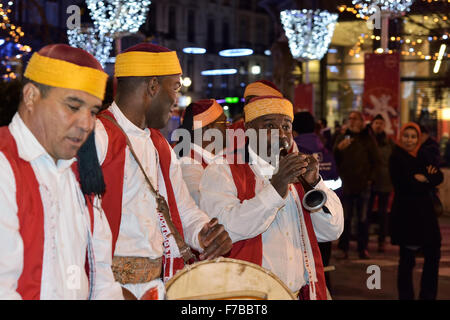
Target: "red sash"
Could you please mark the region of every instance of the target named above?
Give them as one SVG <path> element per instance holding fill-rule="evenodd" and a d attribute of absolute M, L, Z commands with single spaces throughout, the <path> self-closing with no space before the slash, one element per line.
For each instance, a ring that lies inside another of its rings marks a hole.
<path fill-rule="evenodd" d="M 123 183 L 124 176 L 126 139 L 123 133 L 117 126 L 107 119 L 101 116 L 102 113 L 111 117 L 115 118 L 109 110 L 104 110 L 98 117 L 104 126 L 108 136 L 108 151 L 105 160 L 102 165 L 103 174 L 105 178 L 106 190 L 102 202 L 102 206 L 109 223 L 113 236 L 113 256 L 116 242 L 119 234 L 122 209 Z M 173 223 L 182 237 L 184 238 L 182 225 L 174 194 L 170 177 L 171 149 L 163 135 L 156 129 L 150 129 L 152 141 L 159 155 L 159 163 L 162 173 L 167 193 L 167 201 Z M 174 261 L 174 273 L 185 266 L 182 258 L 176 258 Z"/>
<path fill-rule="evenodd" d="M 302 207 L 305 222 L 308 233 L 308 238 L 310 242 L 313 254 L 316 273 L 318 281 L 316 284 L 316 296 L 317 300 L 327 300 L 326 290 L 326 286 L 321 256 L 311 219 L 310 214 L 306 209 Z M 239 198 L 241 202 L 255 197 L 255 176 L 248 163 L 242 164 L 235 164 L 229 164 L 236 187 Z M 261 234 L 253 238 L 234 243 L 229 256 L 231 258 L 239 259 L 262 265 L 262 238 Z M 295 187 L 300 200 L 303 198 L 304 194 L 303 188 L 299 183 Z"/>
<path fill-rule="evenodd" d="M 24 300 L 36 300 L 40 299 L 40 295 L 44 246 L 44 211 L 39 189 L 39 185 L 34 172 L 30 163 L 19 157 L 16 143 L 7 126 L 0 128 L 0 150 L 5 156 L 9 162 L 15 177 L 16 189 L 16 201 L 18 208 L 19 231 L 23 242 L 23 270 L 18 280 L 17 291 Z M 92 203 L 87 201 L 90 215 L 91 227 L 92 233 L 94 224 Z"/>

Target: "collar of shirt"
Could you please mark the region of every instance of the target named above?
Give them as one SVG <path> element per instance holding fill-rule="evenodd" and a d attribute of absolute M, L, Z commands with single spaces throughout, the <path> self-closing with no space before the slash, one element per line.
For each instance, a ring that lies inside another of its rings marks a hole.
<path fill-rule="evenodd" d="M 116 120 L 122 128 L 127 134 L 128 135 L 145 137 L 149 137 L 150 135 L 150 131 L 148 128 L 142 129 L 138 127 L 133 123 L 125 116 L 117 105 L 115 101 L 114 101 L 109 108 L 109 111 L 113 114 L 116 119 Z"/>
<path fill-rule="evenodd" d="M 248 147 L 249 157 L 249 164 L 251 164 L 252 168 L 257 176 L 266 180 L 270 179 L 275 172 L 276 168 L 266 161 L 260 157 L 252 150 L 250 146 Z"/>
<path fill-rule="evenodd" d="M 36 138 L 23 121 L 20 116 L 17 111 L 9 125 L 9 129 L 16 141 L 19 157 L 26 161 L 30 162 L 37 159 L 41 157 L 45 157 L 51 160 L 51 163 L 54 163 L 54 160 Z M 61 159 L 57 161 L 55 166 L 59 171 L 63 171 L 69 168 L 76 160 L 76 156 L 74 158 L 66 160 Z"/>

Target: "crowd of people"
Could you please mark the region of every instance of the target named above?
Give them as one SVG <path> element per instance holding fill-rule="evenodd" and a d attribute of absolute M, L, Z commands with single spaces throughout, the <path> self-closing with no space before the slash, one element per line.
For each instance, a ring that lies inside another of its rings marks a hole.
<path fill-rule="evenodd" d="M 439 168 L 443 165 L 439 144 L 429 135 L 427 127 L 413 122 L 407 123 L 401 128 L 398 137 L 388 137 L 385 131 L 385 119 L 380 115 L 376 115 L 370 122 L 365 123 L 363 115 L 358 111 L 351 111 L 344 125 L 338 127 L 334 135 L 324 135 L 323 120 L 316 123 L 320 125 L 313 134 L 313 116 L 306 111 L 294 115 L 294 134 L 299 134 L 295 140 L 298 144 L 300 151 L 307 153 L 320 153 L 325 161 L 332 165 L 320 171 L 322 176 L 334 179 L 338 176 L 342 179 L 342 189 L 336 190 L 340 197 L 344 208 L 345 226 L 337 246 L 342 252 L 341 259 L 349 259 L 350 240 L 356 238 L 359 259 L 369 259 L 368 245 L 371 222 L 375 222 L 378 241 L 378 253 L 384 253 L 388 235 L 392 244 L 400 247 L 397 288 L 399 299 L 414 299 L 413 272 L 416 254 L 424 255 L 424 262 L 419 299 L 436 299 L 438 283 L 441 237 L 438 220 L 443 209 L 438 196 L 437 186 L 443 182 L 443 175 Z M 330 256 L 329 250 L 321 252 L 323 258 Z M 315 141 L 315 148 L 307 147 L 312 145 L 311 141 Z M 304 119 L 308 119 L 309 125 L 305 125 Z M 310 133 L 304 135 L 305 130 Z"/>
<path fill-rule="evenodd" d="M 114 75 L 117 79 L 115 94 L 104 104 L 108 77 L 97 60 L 86 51 L 61 44 L 49 45 L 34 53 L 26 68 L 17 111 L 0 130 L 0 203 L 3 209 L 0 219 L 0 299 L 165 299 L 165 283 L 192 262 L 223 257 L 250 262 L 272 272 L 298 300 L 329 300 L 331 284 L 323 269 L 330 263 L 332 242 L 338 240 L 344 258 L 348 260 L 353 217 L 357 220 L 357 237 L 359 258 L 368 259 L 369 217 L 376 201 L 379 220 L 379 251 L 383 252 L 389 227 L 392 244 L 400 245 L 399 294 L 400 299 L 413 299 L 412 272 L 417 251 L 422 250 L 425 256 L 420 299 L 436 299 L 437 273 L 440 255 L 440 233 L 436 213 L 436 187 L 443 179 L 436 156 L 435 145 L 424 129 L 413 123 L 405 124 L 396 143 L 384 134 L 384 119 L 377 115 L 367 127 L 361 112 L 351 112 L 345 125 L 332 134 L 324 119 L 318 121 L 308 112 L 294 113 L 293 106 L 271 81 L 263 80 L 248 84 L 243 94 L 245 101 L 242 119 L 229 123 L 221 105 L 208 97 L 191 103 L 184 111 L 178 144 L 171 146 L 159 130 L 166 126 L 174 109 L 181 86 L 182 71 L 176 52 L 154 44 L 140 43 L 116 56 Z M 304 201 L 311 190 L 322 196 L 321 204 L 312 208 Z M 388 215 L 390 194 L 395 197 Z"/>

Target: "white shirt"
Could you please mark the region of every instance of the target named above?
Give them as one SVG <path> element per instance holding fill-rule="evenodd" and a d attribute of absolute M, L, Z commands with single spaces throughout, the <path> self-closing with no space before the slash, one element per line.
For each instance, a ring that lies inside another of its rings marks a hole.
<path fill-rule="evenodd" d="M 151 193 L 142 173 L 127 146 L 126 149 L 121 222 L 119 234 L 114 255 L 121 256 L 129 256 L 148 257 L 152 259 L 161 257 L 164 253 L 163 238 L 159 225 L 155 199 Z M 182 176 L 181 167 L 175 153 L 171 151 L 170 177 L 178 209 L 183 227 L 184 237 L 187 244 L 202 253 L 198 238 L 198 234 L 205 223 L 209 222 L 210 218 L 196 206 L 190 195 Z M 128 136 L 135 152 L 143 166 L 154 187 L 159 189 L 160 194 L 167 199 L 167 194 L 164 181 L 159 163 L 157 151 L 150 137 L 151 131 L 147 128 L 143 130 L 135 125 L 125 116 L 114 102 L 108 109 L 114 116 L 116 120 Z M 103 163 L 107 153 L 108 143 L 108 135 L 101 121 L 97 119 L 96 126 L 96 141 L 97 151 L 100 163 Z M 144 286 L 136 285 L 125 286 L 138 296 L 145 291 Z"/>
<path fill-rule="evenodd" d="M 202 162 L 202 158 L 208 166 L 213 160 L 216 156 L 210 152 L 206 150 L 194 143 L 191 143 L 191 150 L 194 150 L 194 159 L 189 156 L 184 156 L 180 158 L 180 163 L 184 180 L 189 191 L 196 204 L 199 205 L 199 200 L 200 196 L 199 187 L 201 179 L 205 169 L 203 167 Z"/>
<path fill-rule="evenodd" d="M 84 198 L 71 166 L 76 159 L 54 161 L 16 113 L 9 127 L 10 131 L 16 142 L 19 156 L 30 163 L 38 181 L 44 212 L 44 250 L 40 299 L 88 299 L 89 284 L 85 269 L 85 263 L 90 225 L 89 211 L 84 203 Z M 9 162 L 4 155 L 0 152 L 0 203 L 2 210 L 0 217 L 0 242 L 2 246 L 0 253 L 0 299 L 19 299 L 22 297 L 16 292 L 17 282 L 23 270 L 23 243 L 19 230 L 18 209 L 16 201 L 16 187 L 15 178 Z M 111 230 L 97 198 L 94 208 L 94 233 L 92 238 L 95 260 L 95 288 L 94 299 L 123 299 L 120 285 L 114 280 L 111 268 Z"/>
<path fill-rule="evenodd" d="M 293 291 L 299 290 L 307 281 L 304 264 L 301 236 L 304 235 L 306 252 L 309 260 L 313 261 L 311 247 L 307 235 L 301 206 L 297 206 L 295 200 L 298 196 L 291 185 L 288 194 L 284 200 L 269 182 L 275 168 L 259 157 L 249 148 L 250 166 L 255 175 L 256 182 L 255 189 L 255 197 L 241 203 L 237 196 L 237 190 L 228 164 L 211 163 L 206 169 L 200 184 L 200 207 L 212 217 L 217 217 L 220 223 L 224 225 L 234 243 L 241 240 L 250 239 L 262 233 L 263 253 L 262 266 L 273 272 Z M 326 206 L 332 214 L 321 211 L 310 214 L 317 240 L 321 242 L 336 240 L 343 231 L 343 210 L 339 199 L 334 192 L 326 187 L 322 181 L 315 187 L 327 193 Z M 316 281 L 314 269 L 311 277 Z"/>

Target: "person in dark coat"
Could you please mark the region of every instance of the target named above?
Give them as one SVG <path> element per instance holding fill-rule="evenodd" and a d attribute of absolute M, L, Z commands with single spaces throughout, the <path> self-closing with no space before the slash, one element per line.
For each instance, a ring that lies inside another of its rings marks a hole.
<path fill-rule="evenodd" d="M 424 258 L 419 299 L 436 299 L 438 283 L 438 273 L 440 256 L 441 236 L 437 217 L 433 210 L 432 193 L 433 189 L 443 181 L 443 174 L 438 168 L 431 164 L 424 163 L 417 155 L 420 144 L 421 131 L 418 125 L 412 122 L 404 125 L 400 132 L 399 145 L 395 147 L 389 161 L 389 168 L 395 194 L 391 214 L 390 232 L 392 244 L 400 246 L 400 254 L 398 270 L 398 293 L 401 300 L 414 300 L 413 275 L 413 269 L 415 265 L 415 257 L 419 250 L 423 251 Z"/>
<path fill-rule="evenodd" d="M 342 188 L 338 187 L 337 184 L 339 178 L 333 155 L 326 147 L 319 136 L 315 132 L 315 120 L 310 112 L 305 111 L 296 113 L 293 120 L 292 127 L 294 138 L 300 152 L 306 154 L 313 154 L 319 159 L 319 173 L 327 186 L 330 188 L 339 196 Z M 318 242 L 321 253 L 324 266 L 328 266 L 330 261 L 331 256 L 332 242 Z M 328 273 L 325 273 L 327 287 L 330 292 L 332 291 L 330 278 Z M 336 185 L 336 188 L 332 187 Z"/>
<path fill-rule="evenodd" d="M 349 114 L 348 121 L 348 127 L 345 132 L 336 138 L 334 149 L 334 154 L 339 174 L 342 180 L 343 186 L 343 194 L 342 201 L 344 209 L 345 221 L 344 232 L 340 238 L 338 246 L 344 253 L 343 258 L 348 258 L 349 245 L 351 232 L 352 218 L 355 212 L 358 220 L 358 228 L 357 237 L 359 258 L 364 259 L 368 259 L 368 207 L 371 186 L 375 178 L 376 173 L 376 169 L 379 163 L 379 156 L 375 141 L 364 126 L 363 118 L 361 113 L 357 111 L 353 111 Z"/>
<path fill-rule="evenodd" d="M 376 142 L 380 158 L 380 162 L 373 182 L 369 204 L 369 209 L 371 211 L 376 198 L 378 199 L 377 213 L 378 233 L 378 252 L 385 252 L 385 239 L 387 234 L 388 210 L 389 198 L 393 189 L 390 177 L 389 168 L 389 159 L 395 144 L 386 134 L 385 130 L 385 119 L 378 113 L 373 119 L 370 125 L 372 130 L 373 135 Z"/>

